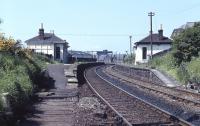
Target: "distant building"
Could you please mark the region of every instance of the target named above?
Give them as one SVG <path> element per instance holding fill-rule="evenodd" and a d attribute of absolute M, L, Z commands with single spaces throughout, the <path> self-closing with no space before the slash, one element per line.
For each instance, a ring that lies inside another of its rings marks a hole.
<path fill-rule="evenodd" d="M 27 45 L 27 47 L 37 53 L 40 53 L 48 55 L 54 59 L 55 60 L 60 61 L 66 63 L 67 63 L 67 59 L 68 47 L 68 42 L 58 37 L 53 33 L 44 33 L 43 25 L 41 25 L 41 28 L 39 30 L 39 34 L 36 36 L 32 38 L 25 41 L 25 42 Z"/>
<path fill-rule="evenodd" d="M 135 42 L 135 47 L 134 45 L 135 51 L 135 64 L 146 63 L 147 63 L 151 55 L 151 37 L 150 35 L 146 37 L 138 42 Z M 163 36 L 163 31 L 161 27 L 161 29 L 157 31 L 159 32 L 156 34 L 152 34 L 152 45 L 153 49 L 152 51 L 153 55 L 163 51 L 165 50 L 169 50 L 171 48 L 172 40 L 167 37 Z"/>
<path fill-rule="evenodd" d="M 113 52 L 112 51 L 104 50 L 102 51 L 97 51 L 97 61 L 102 62 L 112 62 L 112 56 Z"/>
<path fill-rule="evenodd" d="M 174 29 L 171 35 L 171 37 L 173 40 L 175 36 L 177 36 L 185 30 L 185 29 L 193 27 L 195 24 L 196 23 L 198 22 L 187 22 L 187 23 L 178 28 Z"/>
<path fill-rule="evenodd" d="M 96 62 L 96 60 L 97 60 L 95 56 L 89 53 L 81 51 L 75 51 L 71 50 L 70 52 L 69 50 L 69 59 L 68 60 L 72 63 L 76 61 L 81 62 Z"/>

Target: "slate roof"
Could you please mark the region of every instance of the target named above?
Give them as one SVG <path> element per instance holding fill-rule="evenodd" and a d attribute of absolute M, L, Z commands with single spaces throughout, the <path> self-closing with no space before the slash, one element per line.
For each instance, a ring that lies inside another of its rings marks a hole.
<path fill-rule="evenodd" d="M 62 43 L 68 43 L 64 40 L 63 40 L 55 35 L 56 34 L 50 33 L 44 33 L 44 37 L 42 39 L 39 35 L 25 41 L 25 43 L 30 44 L 47 44 Z"/>
<path fill-rule="evenodd" d="M 171 44 L 172 42 L 172 40 L 167 37 L 163 36 L 162 39 L 160 39 L 159 34 L 152 34 L 152 44 Z M 143 44 L 150 44 L 150 39 L 151 41 L 150 36 L 151 35 L 148 36 L 141 40 L 135 43 L 136 45 Z"/>

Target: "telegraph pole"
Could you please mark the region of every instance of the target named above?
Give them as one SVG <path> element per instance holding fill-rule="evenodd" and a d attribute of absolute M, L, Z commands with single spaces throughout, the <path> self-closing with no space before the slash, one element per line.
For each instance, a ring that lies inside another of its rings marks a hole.
<path fill-rule="evenodd" d="M 130 55 L 132 58 L 132 36 L 129 36 L 130 40 Z"/>
<path fill-rule="evenodd" d="M 152 55 L 153 57 L 153 52 L 152 39 L 152 32 L 153 34 L 152 27 L 152 17 L 155 16 L 155 13 L 151 12 L 147 14 L 149 15 L 147 16 L 150 16 L 150 37 L 151 51 L 151 58 L 150 56 L 151 60 L 153 58 Z"/>

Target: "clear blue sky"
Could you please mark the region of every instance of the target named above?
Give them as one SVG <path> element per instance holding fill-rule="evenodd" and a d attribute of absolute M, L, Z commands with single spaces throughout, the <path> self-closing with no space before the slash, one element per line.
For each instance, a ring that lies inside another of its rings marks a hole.
<path fill-rule="evenodd" d="M 0 32 L 6 33 L 6 36 L 11 36 L 15 39 L 20 39 L 24 41 L 37 35 L 41 23 L 45 24 L 44 25 L 45 32 L 49 32 L 50 30 L 54 30 L 56 35 L 68 41 L 71 49 L 76 50 L 101 50 L 106 49 L 123 53 L 127 50 L 129 50 L 129 39 L 128 35 L 133 35 L 133 42 L 137 41 L 149 34 L 149 21 L 148 12 L 152 11 L 156 14 L 153 18 L 153 26 L 154 34 L 158 30 L 161 24 L 163 24 L 164 33 L 166 36 L 170 36 L 174 28 L 178 27 L 187 22 L 192 21 L 200 21 L 200 0 L 0 0 L 0 18 L 4 21 L 0 26 Z M 103 36 L 105 35 L 121 35 L 119 36 Z"/>

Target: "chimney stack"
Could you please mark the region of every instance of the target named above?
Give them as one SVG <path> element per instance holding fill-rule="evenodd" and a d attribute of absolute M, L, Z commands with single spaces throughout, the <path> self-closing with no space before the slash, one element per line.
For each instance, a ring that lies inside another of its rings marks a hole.
<path fill-rule="evenodd" d="M 158 30 L 159 38 L 161 41 L 163 38 L 163 34 L 162 23 L 160 26 L 160 29 Z"/>
<path fill-rule="evenodd" d="M 39 30 L 39 35 L 40 39 L 44 39 L 44 34 L 43 23 L 41 23 L 41 28 Z"/>

